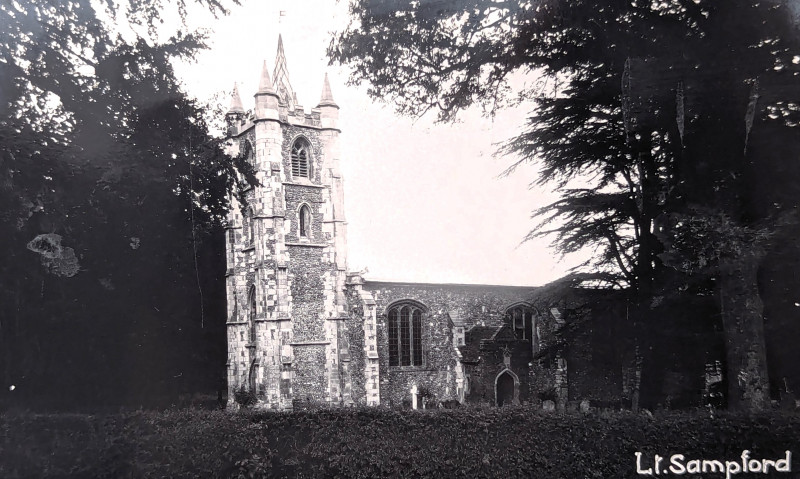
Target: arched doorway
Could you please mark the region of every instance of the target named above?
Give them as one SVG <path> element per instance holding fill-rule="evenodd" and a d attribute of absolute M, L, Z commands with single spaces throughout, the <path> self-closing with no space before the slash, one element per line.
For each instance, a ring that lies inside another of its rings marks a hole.
<path fill-rule="evenodd" d="M 496 402 L 498 407 L 514 404 L 515 397 L 516 381 L 510 370 L 504 370 L 496 379 Z"/>

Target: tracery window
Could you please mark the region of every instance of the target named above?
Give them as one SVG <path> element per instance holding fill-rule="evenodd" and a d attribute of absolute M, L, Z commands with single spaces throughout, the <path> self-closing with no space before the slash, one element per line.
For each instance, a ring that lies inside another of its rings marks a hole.
<path fill-rule="evenodd" d="M 517 339 L 532 340 L 533 332 L 533 310 L 529 307 L 521 305 L 509 309 L 507 312 L 514 332 Z"/>
<path fill-rule="evenodd" d="M 388 316 L 389 360 L 389 366 L 423 366 L 422 323 L 423 311 L 419 306 L 412 304 L 400 304 L 389 309 Z"/>
<path fill-rule="evenodd" d="M 310 231 L 311 216 L 309 207 L 306 205 L 302 205 L 299 211 L 299 235 L 302 237 L 310 237 L 309 231 Z"/>
<path fill-rule="evenodd" d="M 295 178 L 310 178 L 309 155 L 309 150 L 307 142 L 299 138 L 292 147 L 291 152 L 291 166 L 292 176 Z"/>

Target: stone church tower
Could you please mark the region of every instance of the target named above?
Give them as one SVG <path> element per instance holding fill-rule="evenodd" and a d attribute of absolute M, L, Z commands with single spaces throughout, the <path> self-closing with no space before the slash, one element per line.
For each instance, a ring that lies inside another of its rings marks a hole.
<path fill-rule="evenodd" d="M 535 307 L 536 288 L 494 285 L 422 283 L 372 280 L 347 271 L 346 235 L 339 147 L 338 109 L 325 76 L 319 103 L 306 113 L 293 89 L 280 36 L 272 76 L 265 61 L 254 98 L 254 108 L 246 112 L 236 85 L 226 117 L 228 155 L 245 158 L 253 167 L 259 184 L 233 198 L 228 217 L 226 249 L 228 374 L 229 408 L 247 404 L 260 409 L 286 410 L 354 405 L 417 408 L 464 402 L 496 406 L 542 402 L 542 397 L 554 398 L 562 409 L 570 396 L 583 395 L 580 382 L 567 386 L 566 362 L 536 358 L 563 323 L 555 308 Z"/>
<path fill-rule="evenodd" d="M 259 407 L 284 410 L 324 405 L 352 404 L 349 347 L 345 327 L 347 306 L 344 292 L 346 276 L 346 235 L 340 167 L 338 110 L 325 75 L 319 104 L 306 114 L 291 86 L 282 40 L 279 35 L 276 62 L 271 78 L 265 60 L 252 112 L 245 112 L 238 90 L 234 87 L 232 102 L 226 117 L 230 155 L 244 155 L 253 166 L 260 185 L 247 190 L 244 205 L 235 200 L 229 214 L 227 238 L 228 364 L 229 405 L 236 407 L 236 396 L 253 393 Z"/>

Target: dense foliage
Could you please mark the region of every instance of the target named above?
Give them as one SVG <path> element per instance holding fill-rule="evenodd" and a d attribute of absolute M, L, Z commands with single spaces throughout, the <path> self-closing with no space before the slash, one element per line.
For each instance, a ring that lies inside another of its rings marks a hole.
<path fill-rule="evenodd" d="M 750 417 L 726 415 L 713 417 L 706 413 L 657 415 L 653 418 L 627 413 L 603 413 L 560 415 L 508 408 L 504 409 L 400 412 L 379 409 L 290 413 L 227 414 L 223 412 L 193 411 L 141 412 L 101 416 L 63 415 L 40 416 L 25 414 L 0 416 L 0 474 L 4 477 L 248 477 L 429 477 L 468 478 L 504 477 L 549 478 L 619 478 L 636 476 L 635 452 L 643 452 L 642 466 L 651 467 L 654 455 L 684 454 L 689 459 L 739 460 L 745 448 L 753 458 L 779 459 L 797 445 L 798 416 L 762 415 Z"/>
<path fill-rule="evenodd" d="M 226 192 L 234 189 L 238 175 L 205 124 L 203 110 L 185 95 L 172 69 L 173 59 L 188 59 L 205 44 L 202 35 L 179 32 L 168 38 L 164 21 L 173 7 L 183 16 L 188 5 L 183 1 L 164 4 L 158 0 L 101 1 L 75 0 L 57 2 L 4 2 L 0 8 L 0 305 L 0 408 L 15 404 L 68 409 L 157 402 L 186 390 L 218 388 L 224 369 L 224 241 L 220 225 L 226 206 Z M 220 14 L 229 1 L 197 0 L 198 4 Z"/>
<path fill-rule="evenodd" d="M 559 252 L 593 251 L 591 258 L 581 267 L 583 283 L 628 291 L 630 329 L 651 374 L 664 366 L 659 347 L 667 353 L 681 347 L 681 326 L 669 324 L 680 305 L 709 297 L 720 306 L 715 315 L 692 318 L 706 324 L 708 333 L 722 326 L 729 376 L 743 379 L 729 382 L 732 406 L 759 409 L 768 403 L 762 294 L 792 277 L 763 277 L 786 239 L 796 237 L 797 221 L 800 100 L 800 38 L 789 2 L 673 0 L 668 2 L 590 1 L 495 2 L 486 0 L 390 2 L 351 1 L 352 23 L 329 48 L 332 59 L 353 67 L 352 82 L 369 82 L 371 95 L 394 102 L 401 113 L 420 114 L 434 109 L 445 122 L 470 105 L 479 104 L 489 111 L 518 102 L 532 107 L 523 131 L 501 150 L 541 167 L 533 184 L 553 186 L 562 198 L 534 212 L 540 221 L 530 237 L 553 235 Z M 800 380 L 797 369 L 774 369 L 776 376 Z M 791 321 L 781 318 L 775 331 L 797 332 Z M 539 79 L 514 89 L 523 76 Z M 777 316 L 798 315 L 783 308 Z"/>

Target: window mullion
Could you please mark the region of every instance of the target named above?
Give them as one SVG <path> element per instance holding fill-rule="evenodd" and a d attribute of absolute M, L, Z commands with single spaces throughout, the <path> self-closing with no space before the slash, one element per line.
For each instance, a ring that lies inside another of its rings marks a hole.
<path fill-rule="evenodd" d="M 397 362 L 401 367 L 403 364 L 403 315 L 398 312 L 397 315 Z"/>
<path fill-rule="evenodd" d="M 409 362 L 411 366 L 415 366 L 415 349 L 414 320 L 414 316 L 415 310 L 410 308 L 409 315 L 409 358 L 410 358 Z"/>
<path fill-rule="evenodd" d="M 397 362 L 399 366 L 402 366 L 402 359 L 403 355 L 402 346 L 403 342 L 402 341 L 402 319 L 400 311 L 398 309 L 397 322 L 397 340 L 398 348 L 397 346 L 398 356 L 398 360 Z"/>

